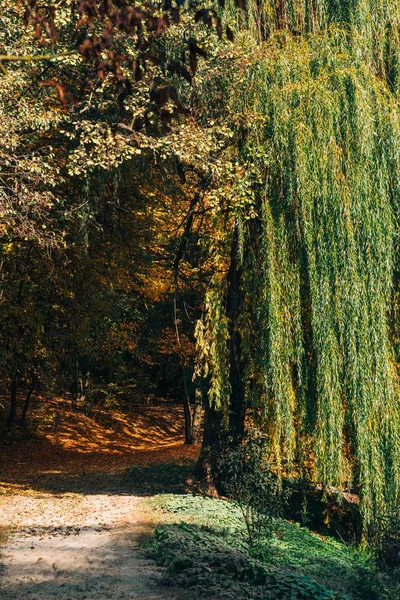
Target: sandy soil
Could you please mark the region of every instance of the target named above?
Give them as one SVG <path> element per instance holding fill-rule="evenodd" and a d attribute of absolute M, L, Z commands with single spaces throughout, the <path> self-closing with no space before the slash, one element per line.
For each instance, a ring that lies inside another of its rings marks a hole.
<path fill-rule="evenodd" d="M 29 420 L 29 429 L 35 435 L 28 436 L 24 433 L 12 443 L 0 444 L 0 533 L 7 531 L 8 541 L 0 551 L 0 600 L 129 600 L 171 600 L 176 597 L 173 590 L 160 586 L 162 571 L 141 553 L 138 543 L 146 518 L 144 491 L 123 474 L 130 465 L 148 465 L 196 458 L 199 448 L 184 446 L 184 425 L 182 407 L 163 402 L 133 407 L 130 411 L 97 409 L 89 415 L 73 410 L 69 402 L 58 398 L 39 398 L 33 404 Z"/>
<path fill-rule="evenodd" d="M 22 600 L 27 598 L 33 600 L 74 600 L 173 599 L 171 591 L 160 586 L 161 571 L 151 562 L 144 558 L 138 547 L 138 536 L 140 532 L 140 511 L 137 506 L 145 501 L 122 491 L 114 492 L 86 494 L 68 493 L 59 494 L 41 493 L 6 496 L 0 498 L 0 526 L 8 526 L 10 533 L 7 545 L 3 550 L 0 595 L 1 600 Z"/>
<path fill-rule="evenodd" d="M 27 598 L 34 600 L 53 600 L 57 598 L 64 600 L 114 600 L 131 599 L 154 600 L 160 598 L 171 599 L 174 595 L 159 586 L 160 570 L 143 556 L 138 547 L 139 521 L 138 503 L 143 501 L 134 496 L 111 493 L 97 493 L 92 495 L 78 494 L 46 494 L 5 496 L 0 501 L 0 526 L 7 526 L 12 531 L 3 553 L 0 595 L 1 600 L 21 600 Z"/>

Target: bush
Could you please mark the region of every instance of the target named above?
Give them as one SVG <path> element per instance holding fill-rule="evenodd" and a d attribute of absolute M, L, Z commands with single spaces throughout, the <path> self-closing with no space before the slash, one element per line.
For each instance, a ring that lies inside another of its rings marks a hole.
<path fill-rule="evenodd" d="M 370 528 L 369 533 L 369 540 L 375 549 L 379 562 L 383 565 L 390 568 L 400 568 L 400 500 L 395 503 L 395 505 L 393 509 L 378 517 L 375 522 Z"/>
<path fill-rule="evenodd" d="M 278 477 L 274 474 L 266 454 L 265 438 L 256 430 L 251 430 L 241 445 L 233 447 L 229 444 L 220 452 L 217 462 L 220 478 L 227 494 L 239 507 L 245 522 L 249 545 L 252 547 L 260 542 L 261 537 L 269 537 L 272 533 L 272 518 L 281 515 L 288 498 L 288 492 L 283 491 Z"/>

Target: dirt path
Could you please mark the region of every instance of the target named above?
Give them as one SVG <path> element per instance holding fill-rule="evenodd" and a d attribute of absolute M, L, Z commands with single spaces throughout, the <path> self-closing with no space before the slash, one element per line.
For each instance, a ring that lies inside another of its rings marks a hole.
<path fill-rule="evenodd" d="M 6 546 L 3 550 L 0 595 L 1 600 L 22 600 L 27 598 L 33 600 L 115 600 L 130 599 L 153 600 L 161 598 L 171 600 L 174 596 L 159 584 L 161 572 L 156 566 L 144 558 L 138 547 L 138 539 L 140 514 L 138 506 L 143 500 L 122 490 L 107 490 L 102 493 L 95 489 L 95 493 L 43 493 L 6 495 L 0 498 L 0 526 L 8 527 L 11 532 Z M 82 487 L 87 487 L 83 480 Z"/>
<path fill-rule="evenodd" d="M 0 551 L 0 600 L 99 600 L 158 599 L 171 600 L 175 597 L 173 591 L 160 586 L 161 570 L 143 557 L 137 543 L 143 526 L 143 512 L 139 506 L 145 501 L 142 481 L 134 483 L 131 477 L 124 476 L 125 469 L 132 465 L 148 466 L 194 459 L 199 451 L 195 447 L 185 446 L 182 407 L 164 402 L 133 406 L 129 411 L 98 409 L 89 415 L 72 409 L 69 401 L 58 398 L 41 398 L 33 403 L 29 421 L 29 436 L 24 431 L 14 442 L 0 445 L 0 538 L 3 528 L 8 534 L 8 541 Z"/>

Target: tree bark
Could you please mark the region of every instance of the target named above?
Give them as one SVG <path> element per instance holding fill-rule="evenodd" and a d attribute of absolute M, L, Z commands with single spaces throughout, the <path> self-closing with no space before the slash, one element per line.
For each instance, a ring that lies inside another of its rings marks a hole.
<path fill-rule="evenodd" d="M 195 392 L 193 409 L 191 406 L 186 384 L 184 382 L 184 406 L 185 428 L 185 444 L 200 444 L 200 437 L 203 413 L 202 398 L 202 394 L 200 389 L 196 388 Z"/>
<path fill-rule="evenodd" d="M 17 412 L 17 393 L 18 389 L 19 375 L 18 371 L 16 371 L 13 378 L 11 383 L 10 404 L 10 409 L 8 418 L 6 428 L 9 429 L 13 428 L 15 424 Z"/>
<path fill-rule="evenodd" d="M 240 444 L 244 433 L 245 405 L 245 396 L 243 380 L 243 372 L 241 354 L 241 336 L 238 327 L 238 321 L 242 304 L 241 295 L 241 288 L 242 268 L 238 259 L 238 232 L 236 227 L 232 244 L 230 268 L 228 272 L 227 315 L 229 318 L 230 327 L 229 335 L 230 381 L 231 391 L 229 424 L 230 430 L 229 434 L 233 439 L 233 444 Z"/>
<path fill-rule="evenodd" d="M 31 385 L 28 391 L 25 401 L 20 421 L 20 425 L 22 426 L 24 424 L 29 407 L 32 394 L 35 388 L 35 384 L 34 380 L 32 380 Z"/>
<path fill-rule="evenodd" d="M 209 405 L 207 398 L 204 419 L 204 425 L 202 447 L 195 469 L 195 473 L 196 477 L 205 482 L 208 486 L 208 494 L 217 495 L 219 487 L 218 482 L 218 478 L 216 466 L 216 457 L 223 443 L 224 431 L 222 422 L 223 418 L 222 412 Z"/>
<path fill-rule="evenodd" d="M 90 373 L 89 369 L 85 369 L 84 371 L 80 373 L 79 382 L 79 394 L 80 398 L 84 401 L 86 401 L 90 380 Z"/>
<path fill-rule="evenodd" d="M 212 450 L 213 451 L 218 450 L 222 442 L 223 434 L 223 425 L 222 420 L 223 420 L 221 411 L 215 409 L 215 408 L 208 405 L 205 412 L 203 439 L 203 448 Z"/>
<path fill-rule="evenodd" d="M 198 386 L 195 390 L 194 403 L 192 422 L 192 444 L 199 444 L 201 440 L 200 438 L 202 421 L 203 417 L 203 406 L 202 391 Z"/>
<path fill-rule="evenodd" d="M 189 397 L 187 387 L 185 374 L 183 373 L 184 394 L 183 395 L 184 418 L 185 422 L 185 444 L 193 444 L 193 433 L 192 424 L 193 424 Z"/>

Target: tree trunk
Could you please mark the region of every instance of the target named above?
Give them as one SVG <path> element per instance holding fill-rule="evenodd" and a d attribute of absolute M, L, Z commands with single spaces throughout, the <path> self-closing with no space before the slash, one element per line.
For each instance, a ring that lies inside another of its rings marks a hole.
<path fill-rule="evenodd" d="M 203 416 L 203 405 L 202 392 L 198 386 L 195 390 L 194 405 L 193 411 L 192 426 L 192 444 L 199 444 L 201 440 L 200 439 L 201 428 Z"/>
<path fill-rule="evenodd" d="M 188 392 L 185 372 L 183 367 L 182 370 L 182 377 L 184 390 L 183 397 L 184 416 L 185 424 L 185 444 L 192 444 L 193 435 L 193 431 L 192 427 L 193 423 Z"/>
<path fill-rule="evenodd" d="M 6 426 L 7 429 L 11 429 L 15 424 L 17 412 L 17 393 L 18 387 L 19 375 L 18 371 L 16 371 L 12 380 L 11 386 L 10 403 L 10 409 L 8 418 Z"/>
<path fill-rule="evenodd" d="M 28 391 L 25 401 L 20 421 L 20 425 L 22 426 L 24 424 L 25 420 L 30 404 L 31 397 L 33 392 L 35 388 L 35 384 L 34 380 L 32 380 L 31 385 Z"/>
<path fill-rule="evenodd" d="M 184 382 L 184 406 L 185 428 L 185 444 L 200 444 L 200 435 L 203 415 L 202 394 L 200 389 L 196 387 L 193 408 L 191 406 L 186 384 Z"/>
<path fill-rule="evenodd" d="M 241 337 L 238 328 L 238 319 L 241 308 L 241 282 L 242 268 L 238 259 L 238 232 L 235 228 L 231 251 L 231 258 L 229 270 L 227 276 L 228 287 L 227 296 L 227 315 L 229 319 L 229 348 L 230 370 L 229 374 L 231 389 L 229 420 L 228 428 L 224 427 L 222 412 L 209 405 L 207 400 L 205 414 L 202 450 L 196 466 L 196 475 L 206 481 L 211 489 L 216 490 L 220 488 L 216 458 L 222 445 L 231 437 L 234 445 L 240 444 L 244 433 L 245 409 L 245 397 L 243 381 L 243 373 L 241 355 Z"/>
<path fill-rule="evenodd" d="M 223 422 L 222 424 L 223 416 L 221 411 L 215 409 L 215 408 L 208 405 L 205 412 L 203 439 L 203 448 L 213 451 L 218 450 L 221 445 L 223 437 Z"/>
<path fill-rule="evenodd" d="M 185 430 L 185 444 L 193 444 L 192 418 L 189 397 L 184 393 L 184 403 L 183 401 L 184 408 Z"/>
<path fill-rule="evenodd" d="M 241 356 L 241 337 L 238 327 L 238 320 L 241 308 L 241 283 L 242 269 L 238 259 L 238 231 L 235 229 L 231 252 L 231 261 L 228 273 L 227 312 L 229 319 L 230 327 L 229 353 L 230 361 L 230 383 L 231 387 L 230 410 L 229 424 L 230 430 L 230 435 L 233 439 L 233 444 L 240 444 L 244 433 L 245 405 L 245 395 L 243 381 L 243 372 Z"/>
<path fill-rule="evenodd" d="M 204 425 L 202 447 L 195 469 L 195 473 L 196 477 L 208 484 L 208 493 L 214 495 L 218 495 L 218 476 L 216 466 L 216 458 L 223 442 L 224 431 L 222 422 L 223 418 L 222 412 L 210 406 L 207 398 L 204 419 Z"/>
<path fill-rule="evenodd" d="M 81 399 L 85 402 L 87 398 L 87 394 L 90 381 L 90 373 L 89 369 L 86 369 L 86 370 L 80 373 L 79 382 L 79 395 Z"/>

